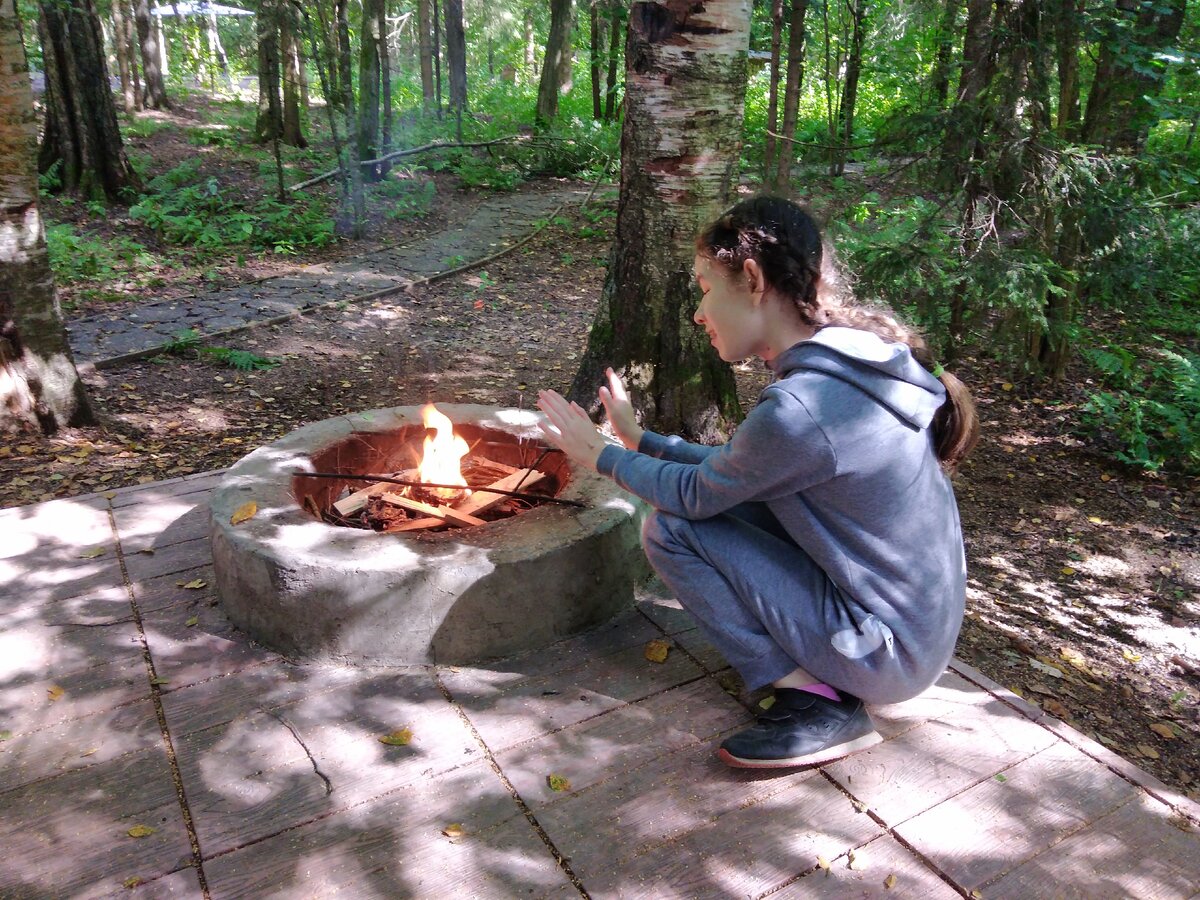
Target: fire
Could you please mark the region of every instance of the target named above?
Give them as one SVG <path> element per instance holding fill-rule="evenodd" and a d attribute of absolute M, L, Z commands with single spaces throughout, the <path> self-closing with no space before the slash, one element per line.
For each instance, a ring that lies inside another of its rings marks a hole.
<path fill-rule="evenodd" d="M 419 468 L 419 477 L 422 482 L 467 487 L 467 483 L 461 472 L 460 461 L 470 451 L 467 442 L 460 436 L 454 434 L 451 419 L 438 411 L 431 402 L 422 408 L 422 419 L 427 430 L 434 429 L 436 434 L 425 436 L 423 448 L 423 455 Z M 463 491 L 453 488 L 431 488 L 430 491 L 440 497 L 449 499 L 458 497 Z"/>

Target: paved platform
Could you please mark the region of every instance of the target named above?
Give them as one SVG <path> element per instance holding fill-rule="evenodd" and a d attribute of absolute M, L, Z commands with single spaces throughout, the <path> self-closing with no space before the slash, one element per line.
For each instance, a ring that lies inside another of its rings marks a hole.
<path fill-rule="evenodd" d="M 206 498 L 219 472 L 0 512 L 0 898 L 132 896 L 231 897 L 790 897 L 1182 898 L 1200 893 L 1200 809 L 1136 767 L 956 662 L 930 691 L 911 702 L 872 710 L 886 742 L 869 751 L 817 768 L 764 775 L 726 769 L 713 754 L 722 737 L 750 723 L 754 701 L 672 598 L 648 585 L 636 607 L 607 625 L 537 652 L 475 667 L 345 669 L 297 664 L 252 643 L 225 620 L 211 587 Z M 665 663 L 648 662 L 643 647 L 652 638 L 671 642 Z M 400 744 L 379 741 L 400 731 Z"/>

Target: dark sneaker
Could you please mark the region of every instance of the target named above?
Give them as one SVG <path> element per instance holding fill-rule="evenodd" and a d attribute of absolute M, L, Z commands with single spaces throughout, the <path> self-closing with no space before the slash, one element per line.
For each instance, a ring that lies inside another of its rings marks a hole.
<path fill-rule="evenodd" d="M 792 689 L 777 689 L 774 704 L 758 718 L 758 724 L 725 740 L 718 751 L 718 757 L 729 766 L 745 768 L 773 768 L 811 765 L 830 761 L 880 743 L 882 739 L 875 729 L 861 700 L 842 693 L 842 701 L 836 702 L 809 692 Z"/>

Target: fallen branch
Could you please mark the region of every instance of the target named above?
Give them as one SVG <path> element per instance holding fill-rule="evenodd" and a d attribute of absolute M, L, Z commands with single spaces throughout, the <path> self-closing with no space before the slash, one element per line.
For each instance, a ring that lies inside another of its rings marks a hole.
<path fill-rule="evenodd" d="M 437 141 L 418 147 L 395 151 L 378 158 L 360 161 L 360 166 L 367 166 L 378 165 L 399 158 L 433 150 L 449 148 L 470 148 L 487 147 L 504 143 L 525 141 L 531 138 L 527 135 L 514 135 L 506 137 L 482 142 L 453 142 Z M 330 179 L 339 173 L 340 168 L 336 168 L 313 178 L 290 187 L 289 190 L 294 192 Z"/>

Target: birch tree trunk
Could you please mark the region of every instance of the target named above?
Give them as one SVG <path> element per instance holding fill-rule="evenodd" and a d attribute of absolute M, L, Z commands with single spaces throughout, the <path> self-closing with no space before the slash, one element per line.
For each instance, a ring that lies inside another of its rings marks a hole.
<path fill-rule="evenodd" d="M 39 211 L 36 167 L 37 123 L 18 14 L 13 0 L 0 0 L 0 430 L 37 430 L 50 435 L 63 426 L 91 425 L 95 421 L 70 351 L 53 282 Z"/>
<path fill-rule="evenodd" d="M 61 162 L 60 177 L 64 189 L 94 199 L 117 200 L 140 188 L 140 181 L 125 153 L 119 129 L 102 41 L 99 19 L 91 0 L 79 0 L 71 7 L 48 1 L 39 7 L 39 25 L 45 70 L 46 120 L 38 163 L 42 172 Z"/>
<path fill-rule="evenodd" d="M 622 131 L 621 188 L 613 256 L 584 357 L 569 395 L 592 411 L 605 366 L 611 365 L 625 376 L 644 426 L 704 442 L 725 438 L 740 416 L 732 371 L 713 351 L 706 334 L 691 321 L 698 300 L 693 275 L 695 234 L 727 205 L 737 182 L 746 79 L 750 0 L 708 0 L 686 5 L 636 0 L 631 9 L 626 58 L 625 116 Z"/>
<path fill-rule="evenodd" d="M 551 23 L 539 86 L 536 113 L 536 120 L 544 126 L 556 117 L 560 94 L 568 93 L 572 85 L 572 0 L 551 0 Z"/>
<path fill-rule="evenodd" d="M 170 109 L 170 103 L 164 86 L 164 73 L 161 63 L 162 54 L 157 32 L 153 25 L 149 0 L 133 0 L 133 12 L 141 52 L 143 83 L 143 100 L 145 108 L 156 109 Z"/>

